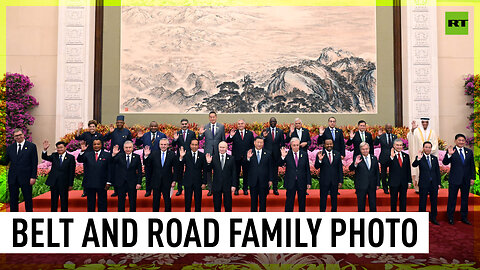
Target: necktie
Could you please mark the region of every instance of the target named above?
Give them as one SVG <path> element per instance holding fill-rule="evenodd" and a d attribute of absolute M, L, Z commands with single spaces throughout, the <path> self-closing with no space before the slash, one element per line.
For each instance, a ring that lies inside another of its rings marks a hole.
<path fill-rule="evenodd" d="M 127 159 L 126 164 L 127 164 L 127 168 L 129 168 L 130 164 L 130 155 L 127 155 Z"/>
<path fill-rule="evenodd" d="M 332 159 L 331 152 L 328 152 L 328 156 L 330 164 L 332 164 Z"/>
<path fill-rule="evenodd" d="M 259 151 L 257 151 L 257 159 L 258 165 L 260 162 L 261 156 L 261 152 Z"/>
<path fill-rule="evenodd" d="M 216 136 L 215 135 L 215 126 L 213 123 L 211 128 L 212 130 L 212 137 Z"/>
<path fill-rule="evenodd" d="M 402 161 L 400 153 L 398 153 L 397 155 L 398 157 L 398 161 L 401 168 L 402 166 Z"/>
<path fill-rule="evenodd" d="M 241 138 L 243 141 L 244 137 L 244 131 L 239 132 L 241 133 Z"/>
<path fill-rule="evenodd" d="M 430 169 L 432 167 L 430 159 L 430 156 L 427 156 L 427 162 Z"/>
<path fill-rule="evenodd" d="M 152 138 L 151 143 L 152 141 L 152 146 L 154 142 L 156 137 L 156 133 L 152 133 L 152 137 L 151 135 Z"/>
<path fill-rule="evenodd" d="M 465 160 L 465 158 L 463 154 L 463 150 L 461 147 L 459 150 L 460 157 L 462 161 L 463 164 Z"/>
<path fill-rule="evenodd" d="M 59 157 L 60 165 L 61 166 L 63 162 L 63 158 L 62 157 L 64 156 L 60 155 Z"/>
<path fill-rule="evenodd" d="M 196 162 L 196 154 L 194 151 L 193 156 L 194 165 Z"/>
<path fill-rule="evenodd" d="M 274 127 L 271 131 L 272 137 L 272 141 L 276 140 L 275 139 L 275 129 Z"/>
<path fill-rule="evenodd" d="M 331 129 L 331 132 L 333 141 L 335 141 L 335 130 L 333 129 Z"/>
<path fill-rule="evenodd" d="M 18 144 L 17 156 L 20 152 L 22 147 L 21 144 Z"/>
<path fill-rule="evenodd" d="M 361 132 L 361 137 L 363 143 L 365 141 L 365 137 L 363 132 Z"/>
<path fill-rule="evenodd" d="M 95 152 L 95 160 L 98 161 L 98 152 Z"/>
<path fill-rule="evenodd" d="M 221 158 L 221 166 L 222 170 L 223 170 L 225 162 L 224 156 L 222 153 Z"/>
<path fill-rule="evenodd" d="M 390 144 L 389 140 L 390 138 L 390 134 L 387 134 L 386 138 L 387 144 L 388 146 Z"/>
<path fill-rule="evenodd" d="M 183 137 L 185 143 L 186 140 L 186 131 L 183 131 Z"/>
<path fill-rule="evenodd" d="M 370 170 L 370 162 L 368 156 L 366 157 L 364 157 L 364 159 L 368 169 Z"/>
<path fill-rule="evenodd" d="M 298 156 L 296 152 L 295 154 L 295 162 L 297 168 L 298 166 Z"/>
<path fill-rule="evenodd" d="M 164 166 L 165 156 L 165 152 L 162 151 L 161 161 L 162 167 Z"/>

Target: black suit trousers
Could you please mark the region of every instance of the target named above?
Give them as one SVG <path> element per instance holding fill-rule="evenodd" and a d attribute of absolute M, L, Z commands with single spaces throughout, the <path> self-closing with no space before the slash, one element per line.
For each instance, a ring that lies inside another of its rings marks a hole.
<path fill-rule="evenodd" d="M 163 195 L 164 202 L 165 208 L 165 212 L 171 212 L 171 202 L 170 191 L 170 187 L 160 187 L 158 188 L 153 188 L 153 212 L 159 212 L 161 196 Z"/>
<path fill-rule="evenodd" d="M 331 203 L 331 212 L 337 212 L 337 201 L 338 185 L 336 185 L 331 183 L 327 185 L 321 185 L 320 188 L 320 212 L 325 212 L 327 203 L 328 194 L 330 191 Z"/>
<path fill-rule="evenodd" d="M 258 186 L 254 187 L 250 187 L 251 205 L 251 212 L 258 212 L 256 211 L 262 212 L 266 212 L 266 202 L 267 196 L 269 189 L 268 187 L 264 187 L 262 188 Z"/>
<path fill-rule="evenodd" d="M 129 205 L 129 211 L 132 212 L 136 212 L 136 210 L 137 190 L 134 188 L 129 188 L 127 183 L 124 183 L 124 184 L 118 187 L 118 212 L 125 212 L 125 206 L 126 196 L 128 193 Z"/>
<path fill-rule="evenodd" d="M 98 197 L 98 212 L 107 212 L 107 191 L 103 188 L 85 188 L 85 192 L 87 197 L 87 211 L 90 212 L 95 212 L 95 210 L 97 202 L 97 195 Z"/>
<path fill-rule="evenodd" d="M 19 201 L 19 192 L 21 188 L 25 203 L 25 208 L 26 212 L 33 212 L 32 188 L 32 186 L 28 184 L 26 185 L 20 185 L 17 183 L 9 185 L 10 201 L 10 211 L 13 212 L 17 212 L 19 211 L 18 207 Z"/>
<path fill-rule="evenodd" d="M 191 212 L 192 196 L 193 194 L 195 206 L 195 212 L 201 212 L 202 191 L 202 190 L 201 186 L 194 186 L 196 185 L 189 187 L 185 187 L 185 212 Z"/>
<path fill-rule="evenodd" d="M 232 212 L 232 195 L 230 190 L 226 191 L 221 191 L 213 192 L 213 196 L 214 210 L 216 212 L 221 212 L 222 196 L 223 194 L 223 202 L 225 210 L 225 212 Z"/>
<path fill-rule="evenodd" d="M 61 212 L 68 212 L 68 201 L 69 187 L 67 186 L 63 187 L 59 187 L 56 185 L 50 187 L 51 193 L 51 212 L 57 212 L 58 210 L 58 200 L 60 199 L 61 208 Z"/>
<path fill-rule="evenodd" d="M 397 210 L 397 200 L 399 203 L 399 211 L 402 212 L 406 212 L 407 198 L 407 186 L 398 186 L 396 187 L 390 187 L 390 196 L 391 212 L 396 212 Z"/>
<path fill-rule="evenodd" d="M 368 196 L 368 199 L 370 212 L 376 212 L 376 187 L 372 187 L 374 188 L 362 189 L 357 189 L 356 192 L 357 196 L 358 212 L 365 212 L 365 208 L 367 196 Z"/>
<path fill-rule="evenodd" d="M 437 213 L 437 204 L 438 192 L 438 188 L 436 188 L 432 185 L 431 184 L 429 188 L 425 188 L 419 187 L 419 212 L 426 212 L 427 198 L 429 194 L 430 198 L 430 203 L 431 207 L 430 214 L 430 219 L 436 219 Z"/>

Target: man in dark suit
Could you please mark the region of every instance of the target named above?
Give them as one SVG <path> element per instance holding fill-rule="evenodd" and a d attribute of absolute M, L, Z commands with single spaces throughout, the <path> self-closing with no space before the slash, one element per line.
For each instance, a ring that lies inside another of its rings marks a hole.
<path fill-rule="evenodd" d="M 208 152 L 206 155 L 207 168 L 213 171 L 213 177 L 212 188 L 214 208 L 214 212 L 221 212 L 222 194 L 223 196 L 223 201 L 225 212 L 232 212 L 232 194 L 235 190 L 236 182 L 235 184 L 236 174 L 236 170 L 234 158 L 227 154 L 228 145 L 224 141 L 219 143 L 218 148 L 219 153 L 212 157 Z"/>
<path fill-rule="evenodd" d="M 322 126 L 319 127 L 318 145 L 320 145 L 324 144 L 325 140 L 330 139 L 334 140 L 333 141 L 333 150 L 334 150 L 340 153 L 342 160 L 345 156 L 345 142 L 342 129 L 336 128 L 336 121 L 335 117 L 330 117 L 328 120 L 328 128 L 326 129 Z"/>
<path fill-rule="evenodd" d="M 281 153 L 280 149 L 285 146 L 285 141 L 284 134 L 283 130 L 276 127 L 277 121 L 275 117 L 271 117 L 269 121 L 270 127 L 263 131 L 264 142 L 264 146 L 265 150 L 271 153 L 272 157 L 272 172 L 273 176 L 272 187 L 273 192 L 275 195 L 279 195 L 278 188 L 279 177 L 278 174 L 278 165 L 281 159 Z"/>
<path fill-rule="evenodd" d="M 393 148 L 391 148 L 391 153 L 389 158 L 387 162 L 387 166 L 389 167 L 390 176 L 389 181 L 390 192 L 391 212 L 397 212 L 397 201 L 399 201 L 399 212 L 406 212 L 407 190 L 411 186 L 412 182 L 411 169 L 410 165 L 410 160 L 409 155 L 403 152 L 403 141 L 400 139 L 396 139 L 394 142 Z"/>
<path fill-rule="evenodd" d="M 185 151 L 190 151 L 190 144 L 193 139 L 196 139 L 196 135 L 194 131 L 188 129 L 189 124 L 188 119 L 182 119 L 181 122 L 181 130 L 177 131 L 174 135 L 174 138 L 172 142 L 172 146 L 173 148 L 177 148 L 177 155 L 182 146 Z M 176 196 L 180 196 L 182 194 L 183 188 L 183 173 L 180 173 L 176 176 L 178 176 L 177 183 L 177 191 Z"/>
<path fill-rule="evenodd" d="M 15 142 L 7 147 L 6 152 L 6 161 L 4 165 L 10 164 L 8 175 L 8 185 L 10 196 L 10 212 L 18 212 L 19 189 L 21 189 L 25 202 L 25 208 L 27 212 L 33 212 L 32 187 L 36 183 L 37 173 L 38 158 L 37 154 L 36 145 L 26 140 L 22 129 L 15 129 L 13 134 Z"/>
<path fill-rule="evenodd" d="M 175 153 L 168 150 L 169 142 L 167 138 L 160 139 L 160 151 L 152 152 L 149 146 L 144 147 L 144 162 L 146 166 L 149 166 L 152 171 L 153 204 L 153 212 L 159 212 L 161 195 L 163 196 L 165 207 L 165 212 L 171 212 L 171 196 L 170 192 L 171 188 L 175 187 L 175 174 L 178 167 L 178 159 Z"/>
<path fill-rule="evenodd" d="M 290 142 L 292 138 L 297 137 L 300 141 L 300 150 L 301 150 L 306 153 L 308 149 L 311 144 L 311 140 L 308 129 L 302 127 L 302 123 L 301 119 L 297 118 L 296 118 L 294 122 L 295 123 L 290 126 L 290 131 L 287 136 L 286 141 Z"/>
<path fill-rule="evenodd" d="M 366 198 L 368 194 L 368 199 L 370 212 L 376 212 L 376 191 L 379 187 L 380 183 L 378 161 L 375 156 L 370 154 L 370 150 L 368 142 L 361 142 L 359 146 L 361 155 L 356 156 L 353 161 L 349 168 L 350 171 L 355 171 L 355 187 L 356 191 L 358 208 L 358 212 L 365 212 Z"/>
<path fill-rule="evenodd" d="M 284 180 L 284 185 L 286 189 L 286 195 L 285 212 L 293 212 L 295 196 L 297 194 L 298 198 L 299 212 L 305 212 L 306 200 L 306 190 L 311 187 L 311 178 L 308 154 L 305 152 L 300 150 L 300 140 L 297 138 L 291 138 L 290 145 L 291 150 L 287 153 L 283 147 L 282 152 L 280 166 L 286 165 Z"/>
<path fill-rule="evenodd" d="M 88 146 L 83 142 L 80 143 L 81 151 L 77 158 L 78 163 L 83 163 L 84 169 L 83 187 L 87 196 L 87 212 L 95 212 L 96 202 L 98 196 L 98 212 L 107 212 L 107 191 L 110 187 L 112 178 L 110 173 L 114 170 L 111 168 L 111 154 L 102 150 L 103 144 L 101 140 L 98 139 L 93 141 L 93 151 L 86 151 Z"/>
<path fill-rule="evenodd" d="M 206 176 L 207 166 L 205 157 L 204 153 L 198 151 L 199 143 L 197 139 L 191 139 L 189 149 L 187 152 L 183 147 L 180 148 L 179 153 L 179 159 L 181 168 L 185 167 L 185 171 L 183 176 L 185 192 L 185 212 L 191 212 L 192 196 L 194 196 L 195 206 L 195 212 L 201 212 L 202 191 L 206 186 Z M 183 173 L 182 169 L 179 173 Z"/>
<path fill-rule="evenodd" d="M 462 218 L 462 222 L 468 225 L 472 225 L 468 219 L 468 199 L 470 186 L 474 185 L 475 173 L 475 168 L 473 151 L 465 147 L 466 137 L 462 134 L 457 134 L 455 137 L 455 147 L 450 146 L 443 160 L 443 164 L 446 165 L 451 164 L 449 178 L 448 180 L 449 184 L 447 210 L 448 222 L 453 225 L 454 223 L 454 215 L 458 193 L 459 188 L 461 192 L 461 208 L 460 210 Z"/>
<path fill-rule="evenodd" d="M 57 212 L 58 208 L 58 203 L 59 197 L 61 202 L 61 212 L 68 212 L 68 192 L 73 189 L 73 185 L 75 173 L 76 164 L 74 156 L 66 152 L 66 143 L 62 141 L 56 142 L 56 148 L 57 152 L 55 152 L 50 155 L 46 154 L 50 144 L 47 139 L 43 143 L 42 159 L 43 159 L 52 163 L 51 169 L 45 184 L 50 186 L 51 194 L 51 212 Z"/>
<path fill-rule="evenodd" d="M 374 148 L 373 141 L 371 133 L 367 132 L 366 129 L 367 128 L 366 123 L 363 119 L 358 122 L 358 131 L 354 133 L 354 131 L 350 129 L 350 137 L 348 141 L 347 140 L 346 145 L 354 145 L 354 151 L 353 155 L 354 157 L 360 155 L 360 145 L 363 141 L 364 142 L 368 143 L 370 151 L 370 155 L 374 155 Z"/>
<path fill-rule="evenodd" d="M 204 125 L 204 127 L 200 127 L 198 139 L 201 140 L 205 138 L 204 151 L 205 154 L 209 154 L 212 156 L 218 153 L 218 145 L 220 141 L 225 141 L 225 129 L 223 124 L 217 122 L 217 113 L 213 111 L 209 113 L 209 119 L 210 123 Z M 212 196 L 212 176 L 209 171 L 207 174 L 207 186 L 209 190 L 207 196 Z"/>
<path fill-rule="evenodd" d="M 247 162 L 248 170 L 247 170 L 250 188 L 251 202 L 251 212 L 266 212 L 266 201 L 269 188 L 272 184 L 274 175 L 273 174 L 272 157 L 270 153 L 263 149 L 264 143 L 264 139 L 259 136 L 255 138 L 254 145 L 254 149 L 250 149 L 247 153 Z"/>
<path fill-rule="evenodd" d="M 430 216 L 430 220 L 433 224 L 438 225 L 439 224 L 436 218 L 437 214 L 437 206 L 438 190 L 441 186 L 441 181 L 439 165 L 438 158 L 431 154 L 432 150 L 432 143 L 428 141 L 423 143 L 423 153 L 421 152 L 418 154 L 415 160 L 412 164 L 413 167 L 419 167 L 419 212 L 426 212 L 427 198 L 430 194 L 430 201 L 431 207 Z"/>
<path fill-rule="evenodd" d="M 315 163 L 315 168 L 320 170 L 319 180 L 320 188 L 320 211 L 325 213 L 326 207 L 328 194 L 330 193 L 331 199 L 331 211 L 336 213 L 337 209 L 337 201 L 338 189 L 342 187 L 343 179 L 343 166 L 342 162 L 341 155 L 337 150 L 333 150 L 334 144 L 332 139 L 326 139 L 324 142 L 324 150 L 318 152 Z"/>
<path fill-rule="evenodd" d="M 160 140 L 168 137 L 163 133 L 158 130 L 158 123 L 155 121 L 151 121 L 149 127 L 150 131 L 144 134 L 142 130 L 137 131 L 137 138 L 134 144 L 138 147 L 144 146 L 149 146 L 151 151 L 155 152 L 160 150 L 159 145 Z M 149 167 L 145 167 L 145 180 L 146 192 L 144 196 L 148 198 L 151 194 L 152 188 L 152 172 Z"/>
<path fill-rule="evenodd" d="M 141 157 L 137 154 L 133 153 L 133 142 L 129 141 L 126 141 L 123 146 L 125 151 L 121 152 L 118 146 L 114 146 L 112 153 L 113 164 L 117 173 L 117 176 L 112 183 L 117 187 L 118 193 L 118 212 L 125 212 L 125 201 L 127 193 L 128 193 L 130 212 L 136 212 L 137 190 L 141 189 L 142 177 L 142 170 Z"/>
<path fill-rule="evenodd" d="M 235 195 L 239 195 L 239 189 L 240 167 L 242 172 L 243 178 L 243 185 L 242 187 L 244 195 L 248 195 L 248 176 L 247 155 L 247 151 L 254 147 L 254 139 L 253 132 L 245 129 L 245 121 L 241 118 L 237 123 L 238 130 L 232 129 L 229 136 L 226 140 L 227 143 L 232 143 L 232 154 L 235 160 L 237 176 L 235 182 L 238 184 L 234 193 Z"/>
<path fill-rule="evenodd" d="M 381 168 L 380 176 L 383 190 L 385 194 L 389 194 L 387 180 L 387 163 L 393 146 L 393 142 L 397 139 L 396 135 L 392 133 L 393 128 L 391 124 L 386 124 L 385 129 L 386 133 L 383 133 L 383 130 L 380 129 L 377 136 L 374 141 L 374 145 L 381 145 L 381 152 L 379 157 L 379 161 Z"/>

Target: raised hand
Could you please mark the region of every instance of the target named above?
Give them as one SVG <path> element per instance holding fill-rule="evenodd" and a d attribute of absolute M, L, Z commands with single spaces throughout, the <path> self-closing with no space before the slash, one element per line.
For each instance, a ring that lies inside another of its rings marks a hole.
<path fill-rule="evenodd" d="M 144 134 L 142 129 L 139 129 L 137 133 L 137 138 L 142 138 Z"/>
<path fill-rule="evenodd" d="M 379 135 L 377 136 L 381 136 L 383 134 L 383 130 L 381 129 L 379 129 L 377 134 Z"/>
<path fill-rule="evenodd" d="M 393 147 L 391 149 L 391 153 L 390 157 L 393 158 L 395 157 L 395 151 Z"/>
<path fill-rule="evenodd" d="M 413 132 L 418 126 L 415 120 L 413 120 L 411 124 L 412 126 L 411 132 L 412 131 Z"/>
<path fill-rule="evenodd" d="M 292 134 L 294 132 L 295 128 L 294 124 L 291 124 L 290 127 L 290 134 Z"/>
<path fill-rule="evenodd" d="M 361 161 L 361 156 L 359 155 L 357 155 L 355 159 L 355 166 L 357 166 Z"/>
<path fill-rule="evenodd" d="M 174 140 L 178 140 L 178 139 L 180 135 L 176 132 L 174 134 Z"/>
<path fill-rule="evenodd" d="M 281 154 L 282 158 L 285 158 L 287 154 L 287 152 L 284 146 L 283 148 L 282 146 L 281 150 Z"/>
<path fill-rule="evenodd" d="M 81 141 L 80 144 L 81 151 L 84 152 L 87 148 L 89 146 L 87 146 L 85 141 Z"/>
<path fill-rule="evenodd" d="M 319 134 L 320 136 L 323 135 L 323 134 L 325 130 L 326 129 L 322 126 L 320 126 L 319 129 Z"/>
<path fill-rule="evenodd" d="M 350 139 L 353 139 L 354 135 L 354 130 L 352 130 L 354 129 L 350 130 L 349 136 L 350 134 Z"/>
<path fill-rule="evenodd" d="M 318 157 L 320 161 L 323 160 L 324 156 L 324 155 L 323 151 L 319 151 L 317 154 Z"/>
<path fill-rule="evenodd" d="M 263 130 L 263 132 L 262 133 L 264 138 L 266 138 L 268 135 L 268 131 L 267 130 Z"/>
<path fill-rule="evenodd" d="M 112 150 L 112 156 L 113 156 L 117 155 L 120 151 L 119 146 L 117 145 L 115 145 Z"/>
<path fill-rule="evenodd" d="M 109 127 L 109 131 L 110 133 L 114 132 L 115 129 L 112 123 L 111 125 L 110 123 Z"/>
<path fill-rule="evenodd" d="M 236 130 L 232 128 L 230 131 L 230 135 L 232 138 L 235 134 Z"/>
<path fill-rule="evenodd" d="M 249 151 L 248 149 L 247 155 L 247 159 L 249 159 L 253 156 L 253 152 L 251 148 Z"/>
<path fill-rule="evenodd" d="M 144 147 L 144 156 L 149 156 L 151 152 L 150 145 L 149 147 L 148 145 Z"/>
<path fill-rule="evenodd" d="M 182 158 L 183 160 L 184 155 L 185 157 L 186 151 L 182 145 L 179 151 L 180 158 Z"/>
<path fill-rule="evenodd" d="M 206 161 L 207 163 L 211 163 L 212 161 L 212 157 L 210 153 L 207 153 L 206 156 Z"/>
<path fill-rule="evenodd" d="M 140 190 L 141 186 L 142 185 L 138 184 L 136 186 L 136 190 Z"/>
<path fill-rule="evenodd" d="M 205 128 L 203 126 L 199 128 L 199 134 L 203 134 L 205 132 Z"/>
<path fill-rule="evenodd" d="M 455 147 L 454 149 L 453 146 L 449 146 L 447 152 L 448 150 L 448 154 L 451 155 L 453 155 L 455 151 Z"/>
<path fill-rule="evenodd" d="M 423 156 L 423 154 L 421 150 L 418 152 L 417 159 L 420 160 Z"/>
<path fill-rule="evenodd" d="M 78 129 L 82 130 L 83 128 L 83 122 L 79 122 L 78 125 Z"/>
<path fill-rule="evenodd" d="M 46 138 L 43 143 L 43 147 L 44 151 L 47 151 L 48 147 L 49 149 L 50 144 L 48 140 Z"/>

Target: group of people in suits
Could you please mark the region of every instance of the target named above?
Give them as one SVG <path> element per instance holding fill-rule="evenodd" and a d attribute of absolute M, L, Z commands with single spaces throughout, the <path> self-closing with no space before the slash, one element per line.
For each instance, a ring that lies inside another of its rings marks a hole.
<path fill-rule="evenodd" d="M 192 198 L 195 202 L 195 211 L 201 211 L 202 190 L 208 188 L 208 196 L 213 196 L 214 210 L 221 211 L 223 205 L 225 211 L 232 211 L 232 193 L 238 195 L 241 187 L 244 195 L 251 195 L 251 211 L 266 211 L 266 201 L 270 189 L 278 196 L 278 166 L 285 166 L 284 185 L 286 192 L 285 211 L 293 211 L 296 196 L 298 201 L 299 211 L 305 211 L 307 191 L 311 186 L 311 174 L 307 149 L 312 144 L 308 130 L 302 127 L 302 121 L 297 117 L 287 133 L 277 127 L 277 121 L 273 116 L 269 122 L 269 126 L 256 138 L 252 131 L 246 129 L 244 120 L 237 121 L 237 129 L 233 129 L 225 137 L 225 127 L 217 121 L 217 114 L 212 111 L 209 115 L 209 123 L 200 128 L 198 136 L 190 129 L 188 119 L 181 119 L 181 128 L 174 136 L 172 145 L 177 151 L 170 150 L 168 137 L 158 130 L 158 122 L 151 121 L 148 133 L 138 132 L 135 144 L 143 149 L 143 156 L 133 153 L 134 145 L 130 131 L 124 125 L 124 116 L 119 116 L 114 127 L 104 137 L 96 131 L 97 122 L 93 120 L 88 123 L 89 130 L 83 134 L 77 133 L 77 137 L 81 142 L 81 151 L 76 160 L 84 165 L 84 178 L 82 183 L 87 200 L 87 211 L 94 211 L 98 203 L 98 211 L 107 211 L 107 190 L 113 185 L 118 199 L 118 211 L 125 211 L 125 200 L 128 195 L 130 211 L 136 211 L 137 190 L 142 187 L 142 159 L 145 166 L 146 188 L 145 196 L 153 195 L 152 209 L 159 212 L 162 195 L 165 211 L 171 211 L 171 193 L 178 182 L 177 196 L 185 190 L 185 211 L 191 211 Z M 431 204 L 430 219 L 433 224 L 439 224 L 436 218 L 438 190 L 441 186 L 438 158 L 434 154 L 434 143 L 425 139 L 417 155 L 411 151 L 413 158 L 403 151 L 404 142 L 392 133 L 393 127 L 387 123 L 384 130 L 380 130 L 376 139 L 366 129 L 366 121 L 358 121 L 358 131 L 350 131 L 349 139 L 345 142 L 342 130 L 336 127 L 336 119 L 330 116 L 327 128 L 319 127 L 318 144 L 323 145 L 323 149 L 317 153 L 314 168 L 319 169 L 320 199 L 320 211 L 326 211 L 327 197 L 331 196 L 331 211 L 337 211 L 338 191 L 343 185 L 343 164 L 346 145 L 353 145 L 354 157 L 349 169 L 355 172 L 355 183 L 358 211 L 365 211 L 367 199 L 370 211 L 376 211 L 376 190 L 382 186 L 385 193 L 390 194 L 391 211 L 406 211 L 407 189 L 414 184 L 412 168 L 418 169 L 419 211 L 426 211 L 426 202 L 429 195 Z M 7 161 L 10 165 L 8 178 L 11 211 L 18 211 L 18 195 L 21 188 L 25 200 L 26 211 L 32 211 L 32 187 L 36 180 L 37 170 L 36 145 L 26 141 L 22 130 L 16 130 L 14 134 L 15 142 L 7 148 Z M 458 191 L 461 190 L 461 205 L 462 223 L 471 224 L 467 218 L 469 186 L 473 185 L 475 174 L 473 151 L 465 147 L 465 136 L 459 133 L 455 138 L 456 147 L 449 147 L 443 161 L 445 165 L 451 164 L 447 213 L 449 223 L 452 225 Z M 53 163 L 46 184 L 51 187 L 52 211 L 57 211 L 59 197 L 62 211 L 68 211 L 68 191 L 72 189 L 75 172 L 75 158 L 66 152 L 66 142 L 56 142 L 56 152 L 48 155 L 49 141 L 44 141 L 42 158 Z M 374 145 L 380 145 L 381 151 L 378 161 L 373 152 Z M 110 151 L 105 151 L 103 143 L 111 139 Z M 422 119 L 423 131 L 428 130 L 428 119 Z M 199 152 L 199 142 L 205 138 L 204 151 Z M 232 155 L 227 154 L 228 143 L 232 143 Z M 417 131 L 412 122 L 412 135 Z M 291 146 L 288 152 L 285 147 L 288 142 Z M 240 188 L 240 175 L 244 178 Z"/>

